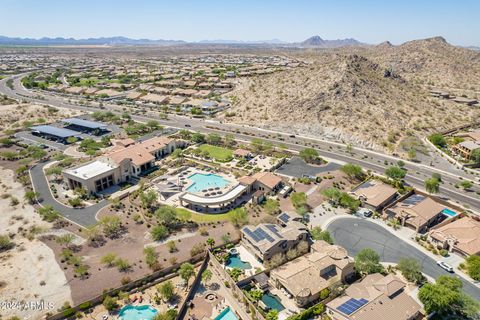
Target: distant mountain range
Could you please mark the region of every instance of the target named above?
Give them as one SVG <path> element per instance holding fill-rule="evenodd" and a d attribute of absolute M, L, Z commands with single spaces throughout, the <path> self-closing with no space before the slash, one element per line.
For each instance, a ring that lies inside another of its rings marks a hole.
<path fill-rule="evenodd" d="M 48 38 L 46 37 L 38 39 L 0 36 L 0 45 L 24 45 L 43 46 L 48 45 L 52 46 L 65 45 L 178 45 L 191 43 L 196 44 L 222 44 L 245 45 L 262 45 L 308 47 L 323 47 L 328 48 L 346 46 L 355 46 L 364 44 L 354 39 L 324 40 L 319 36 L 315 36 L 299 43 L 291 43 L 277 39 L 252 41 L 230 40 L 226 39 L 210 40 L 203 40 L 196 42 L 189 42 L 181 40 L 168 40 L 160 39 L 156 40 L 146 39 L 133 39 L 121 36 L 80 39 L 56 37 L 58 38 Z"/>
<path fill-rule="evenodd" d="M 300 43 L 299 42 L 299 46 L 306 47 L 314 47 L 331 48 L 349 46 L 362 46 L 367 44 L 363 43 L 362 43 L 357 40 L 352 38 L 332 40 L 326 40 L 321 38 L 321 37 L 317 35 L 307 39 Z"/>
<path fill-rule="evenodd" d="M 28 38 L 15 38 L 3 36 L 0 36 L 0 45 L 166 45 L 183 44 L 187 42 L 179 40 L 169 40 L 133 39 L 119 36 L 115 37 L 106 37 L 82 39 L 66 38 L 59 37 L 55 38 L 48 38 L 46 37 L 38 39 Z"/>

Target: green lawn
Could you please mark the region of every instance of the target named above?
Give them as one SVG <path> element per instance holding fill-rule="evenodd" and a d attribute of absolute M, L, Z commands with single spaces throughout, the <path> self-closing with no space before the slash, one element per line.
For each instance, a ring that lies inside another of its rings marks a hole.
<path fill-rule="evenodd" d="M 208 152 L 210 157 L 213 158 L 218 161 L 222 162 L 226 162 L 231 161 L 233 157 L 233 153 L 232 150 L 231 150 L 221 147 L 205 144 L 202 145 L 198 148 L 203 152 Z"/>
<path fill-rule="evenodd" d="M 181 208 L 176 208 L 177 215 L 180 220 L 190 220 L 199 223 L 205 222 L 226 221 L 230 219 L 231 212 L 229 212 L 221 214 L 204 214 L 194 213 L 185 209 Z"/>

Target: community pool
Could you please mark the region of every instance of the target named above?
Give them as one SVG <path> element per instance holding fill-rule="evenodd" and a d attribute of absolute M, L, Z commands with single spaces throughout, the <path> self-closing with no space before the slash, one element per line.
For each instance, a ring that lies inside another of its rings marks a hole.
<path fill-rule="evenodd" d="M 457 214 L 456 212 L 447 208 L 446 208 L 442 210 L 442 213 L 446 215 L 451 217 L 455 217 Z"/>
<path fill-rule="evenodd" d="M 240 259 L 239 254 L 230 254 L 229 257 L 226 262 L 226 266 L 229 267 L 234 268 L 238 268 L 244 270 L 248 269 L 252 269 L 252 267 L 250 263 L 249 262 L 245 262 Z"/>
<path fill-rule="evenodd" d="M 123 320 L 150 320 L 154 318 L 157 313 L 156 309 L 149 305 L 143 305 L 137 306 L 127 305 L 121 309 L 119 313 L 119 318 Z"/>
<path fill-rule="evenodd" d="M 214 320 L 238 320 L 238 319 L 231 309 L 229 308 L 231 307 L 228 307 L 222 311 Z"/>
<path fill-rule="evenodd" d="M 281 311 L 285 309 L 285 308 L 280 301 L 280 300 L 278 297 L 274 295 L 269 292 L 266 292 L 262 297 L 262 302 L 270 309 L 274 309 L 280 312 Z"/>
<path fill-rule="evenodd" d="M 193 182 L 187 189 L 187 191 L 194 192 L 199 192 L 203 190 L 207 190 L 211 191 L 217 188 L 222 188 L 229 184 L 230 182 L 222 177 L 216 174 L 212 174 L 194 173 L 187 178 Z"/>

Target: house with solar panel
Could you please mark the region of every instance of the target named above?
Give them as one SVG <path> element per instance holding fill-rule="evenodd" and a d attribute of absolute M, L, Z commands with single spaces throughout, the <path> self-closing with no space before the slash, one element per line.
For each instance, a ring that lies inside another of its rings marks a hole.
<path fill-rule="evenodd" d="M 289 250 L 297 247 L 300 242 L 304 242 L 308 243 L 309 235 L 305 225 L 297 222 L 292 222 L 283 227 L 273 224 L 260 224 L 256 226 L 249 225 L 245 226 L 241 229 L 242 243 L 260 262 L 265 263 L 269 261 L 274 256 L 278 254 L 285 254 Z"/>
<path fill-rule="evenodd" d="M 405 291 L 406 284 L 399 278 L 391 274 L 384 276 L 378 272 L 367 276 L 360 282 L 353 284 L 346 289 L 344 295 L 331 301 L 326 304 L 326 312 L 331 319 L 338 320 L 381 320 L 385 319 L 392 320 L 401 320 L 422 319 L 422 307 L 409 295 Z"/>
<path fill-rule="evenodd" d="M 419 233 L 426 233 L 430 228 L 447 219 L 453 218 L 459 214 L 460 208 L 455 207 L 440 199 L 431 197 L 418 191 L 416 191 L 400 199 L 384 209 L 383 214 L 383 219 L 395 219 L 399 221 L 401 225 L 412 229 Z"/>
<path fill-rule="evenodd" d="M 354 265 L 354 261 L 348 256 L 347 252 L 344 248 L 337 245 L 331 245 L 324 241 L 320 240 L 313 243 L 311 247 L 311 252 L 288 262 L 270 271 L 270 280 L 277 289 L 287 292 L 293 299 L 298 307 L 303 307 L 311 304 L 319 300 L 321 291 L 336 285 L 347 282 L 355 276 Z"/>

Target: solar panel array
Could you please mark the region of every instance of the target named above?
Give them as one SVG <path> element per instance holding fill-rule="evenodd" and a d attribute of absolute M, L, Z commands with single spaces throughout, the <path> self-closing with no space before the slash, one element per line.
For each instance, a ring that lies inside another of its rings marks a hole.
<path fill-rule="evenodd" d="M 265 228 L 267 228 L 279 238 L 283 238 L 283 237 L 278 231 L 278 230 L 275 225 L 269 224 L 265 226 L 267 227 Z"/>
<path fill-rule="evenodd" d="M 415 194 L 402 201 L 404 204 L 411 205 L 415 205 L 419 202 L 425 199 L 425 197 L 421 195 Z"/>
<path fill-rule="evenodd" d="M 283 213 L 279 215 L 278 218 L 280 220 L 285 223 L 287 223 L 290 219 L 290 215 L 289 217 L 288 213 Z"/>
<path fill-rule="evenodd" d="M 354 298 L 350 298 L 349 300 L 340 305 L 337 309 L 338 310 L 343 313 L 347 315 L 349 315 L 353 313 L 363 306 L 368 303 L 368 300 L 362 298 L 358 300 Z"/>
<path fill-rule="evenodd" d="M 265 239 L 269 241 L 270 242 L 274 242 L 274 240 L 266 231 L 259 227 L 252 231 L 247 227 L 246 227 L 242 229 L 248 236 L 256 242 L 259 242 Z"/>

